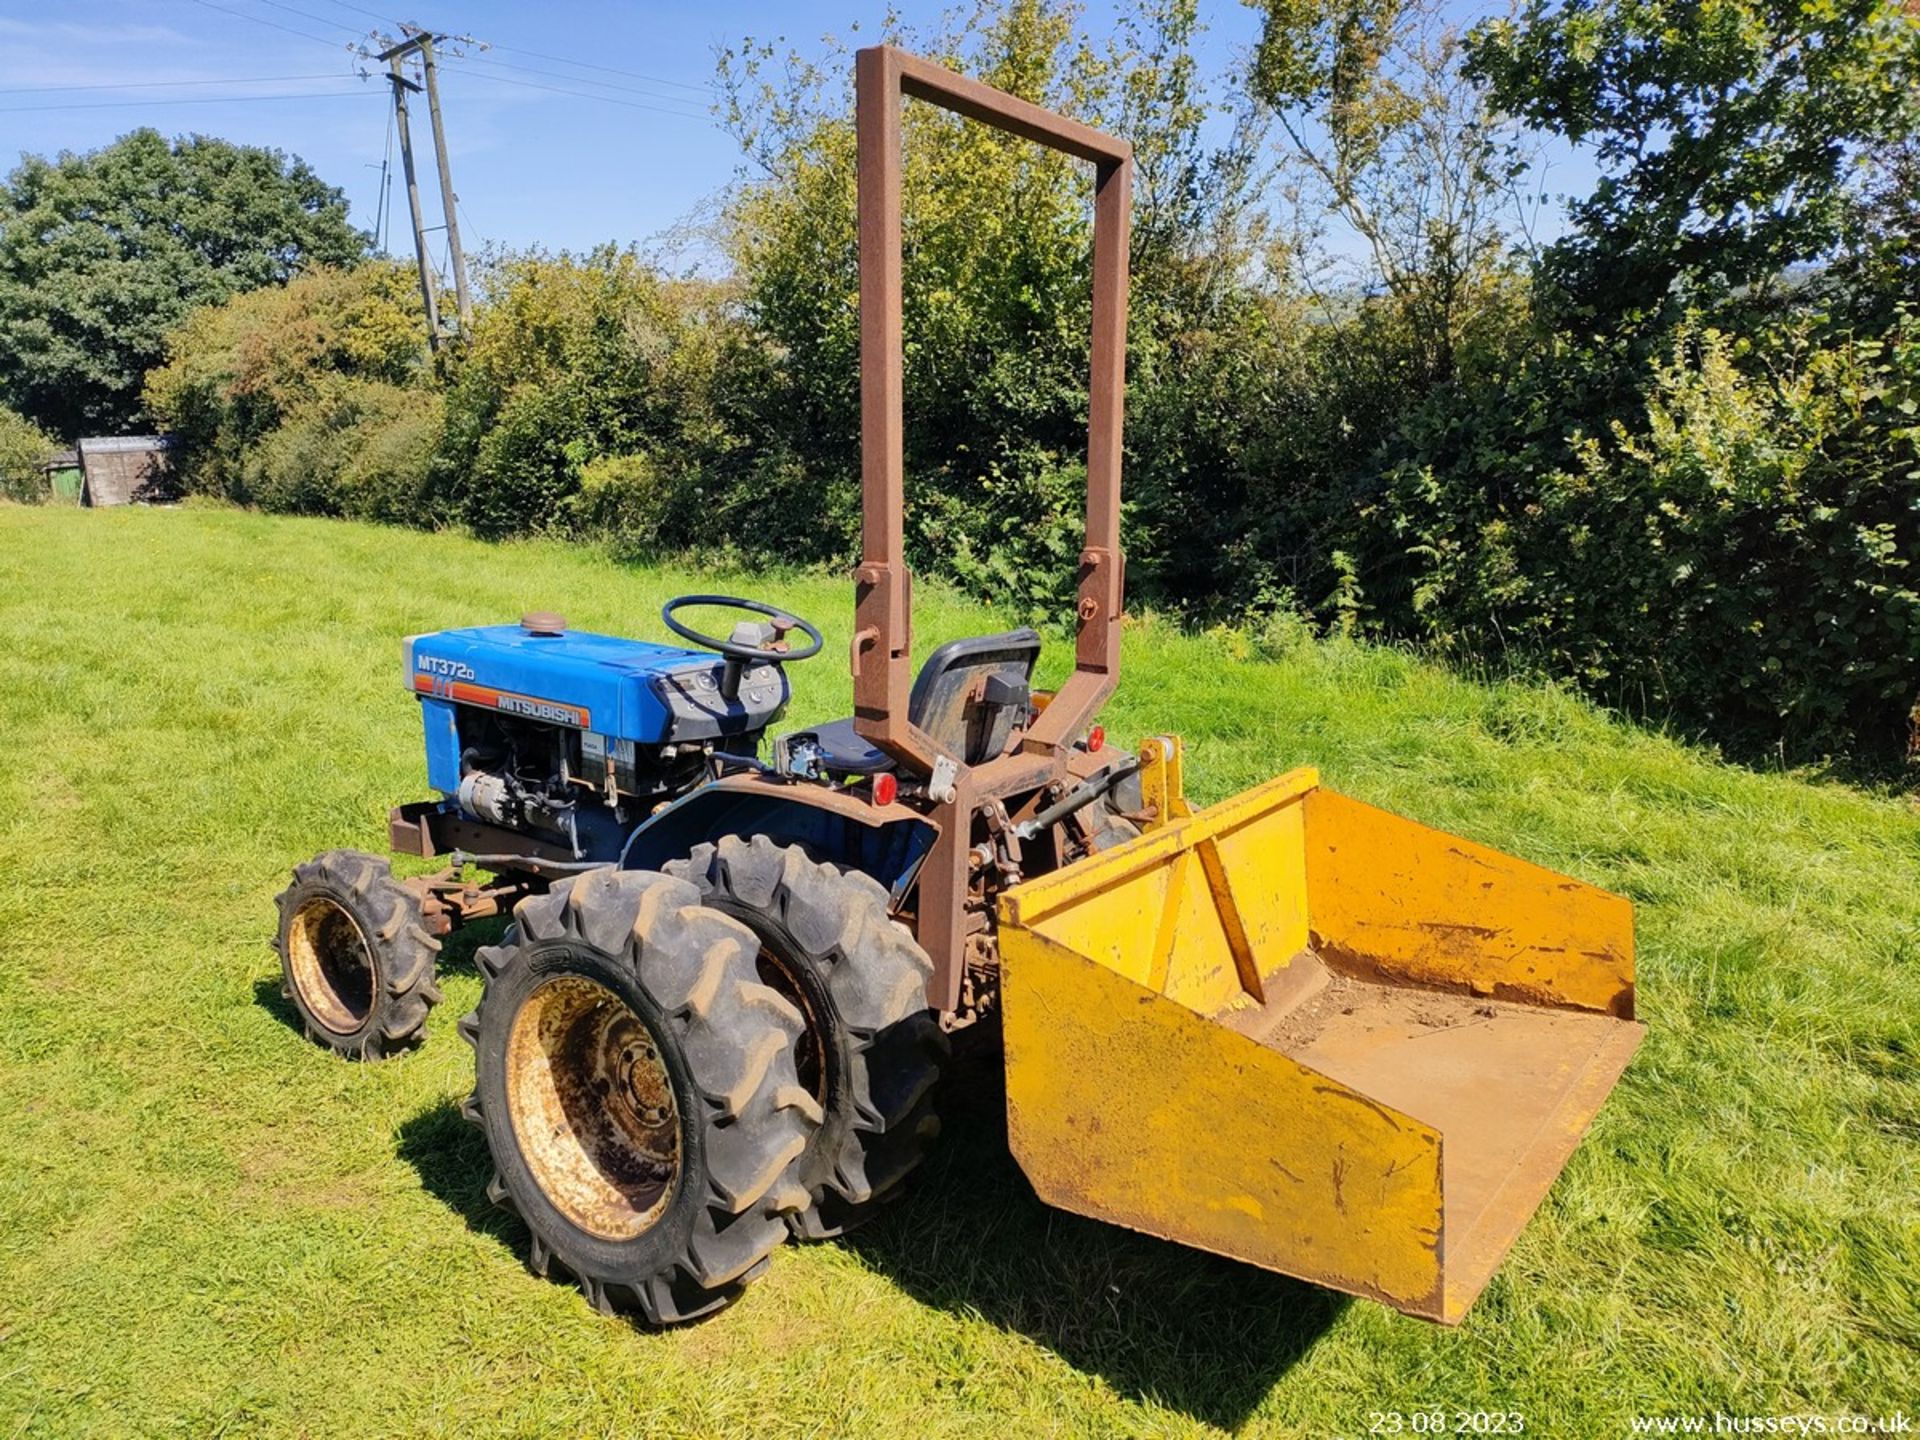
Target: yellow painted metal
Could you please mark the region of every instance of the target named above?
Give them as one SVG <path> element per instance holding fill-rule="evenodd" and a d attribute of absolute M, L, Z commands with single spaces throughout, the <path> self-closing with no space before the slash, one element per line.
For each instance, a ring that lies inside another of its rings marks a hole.
<path fill-rule="evenodd" d="M 1017 927 L 1001 933 L 1010 1145 L 1043 1200 L 1057 1207 L 1315 1280 L 1403 1308 L 1437 1313 L 1440 1307 L 1441 1137 L 1436 1131 L 1167 1000 L 1055 940 Z"/>
<path fill-rule="evenodd" d="M 1177 743 L 1148 758 L 1165 820 L 1139 838 L 1007 891 L 998 907 L 1010 1136 L 1016 1158 L 1048 1203 L 1345 1290 L 1439 1321 L 1459 1321 L 1536 1208 L 1636 1047 L 1642 1028 L 1632 1022 L 1631 906 L 1617 896 L 1323 790 L 1312 769 L 1297 770 L 1218 805 L 1181 815 Z"/>
<path fill-rule="evenodd" d="M 1261 977 L 1282 966 L 1308 943 L 1302 798 L 1318 785 L 1317 771 L 1305 767 L 1081 862 L 1006 891 L 1000 903 L 1002 945 L 1011 926 L 1064 940 L 1105 967 L 1141 985 L 1155 979 L 1154 991 L 1203 1014 L 1256 1001 Z M 1156 937 L 1165 943 L 1165 953 L 1142 942 Z"/>
<path fill-rule="evenodd" d="M 1480 994 L 1600 1011 L 1632 1019 L 1634 986 L 1632 906 L 1626 898 L 1322 788 L 1306 798 L 1307 884 L 1315 949 L 1330 962 L 1350 957 L 1375 967 L 1390 978 L 1420 984 L 1465 986 Z"/>
<path fill-rule="evenodd" d="M 1175 820 L 1187 818 L 1194 812 L 1184 795 L 1184 745 L 1179 736 L 1164 735 L 1152 737 L 1143 743 L 1139 752 L 1141 766 L 1139 774 L 1145 808 L 1151 814 L 1143 825 L 1144 829 L 1157 829 Z"/>

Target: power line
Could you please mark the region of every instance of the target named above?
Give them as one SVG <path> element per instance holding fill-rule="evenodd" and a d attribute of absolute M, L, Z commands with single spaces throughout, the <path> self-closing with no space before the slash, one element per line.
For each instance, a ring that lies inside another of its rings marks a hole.
<path fill-rule="evenodd" d="M 489 44 L 489 49 L 528 56 L 532 58 L 590 69 L 702 93 L 711 93 L 715 87 L 706 83 L 696 84 L 568 58 L 499 44 Z"/>
<path fill-rule="evenodd" d="M 375 212 L 371 232 L 376 249 L 384 256 L 386 249 L 383 239 L 383 228 L 388 196 L 392 154 L 394 117 L 390 108 L 385 117 L 385 138 L 383 144 L 383 159 L 378 165 L 368 164 L 367 168 L 377 169 Z"/>
<path fill-rule="evenodd" d="M 662 94 L 656 91 L 618 84 L 536 67 L 521 66 L 468 56 L 464 63 L 571 81 L 578 85 L 590 85 L 637 95 L 674 104 L 690 105 L 696 102 L 677 96 Z"/>
<path fill-rule="evenodd" d="M 466 203 L 456 197 L 456 208 L 462 220 L 477 238 L 479 235 L 479 228 L 471 219 L 470 210 Z M 480 237 L 483 248 L 488 243 L 484 237 Z"/>
<path fill-rule="evenodd" d="M 637 109 L 708 123 L 712 123 L 710 117 L 683 110 L 672 110 L 587 91 L 571 90 L 500 75 L 474 74 L 469 78 L 484 83 L 512 85 Z"/>
<path fill-rule="evenodd" d="M 701 94 L 712 94 L 716 87 L 707 82 L 688 82 L 566 57 L 483 41 L 482 48 L 615 75 Z M 389 24 L 398 23 L 392 16 L 346 0 L 326 0 L 342 9 Z M 541 73 L 529 67 L 509 67 Z M 277 3 L 277 0 L 262 0 L 262 3 Z"/>
<path fill-rule="evenodd" d="M 349 10 L 386 24 L 391 24 L 395 23 L 391 17 L 355 4 L 348 3 L 348 0 L 329 0 L 329 2 L 337 5 L 341 8 Z"/>
<path fill-rule="evenodd" d="M 482 41 L 479 46 L 485 50 L 521 55 L 581 69 L 586 69 L 686 91 L 702 96 L 714 94 L 715 88 L 712 84 L 688 82 L 521 48 Z M 207 0 L 193 0 L 202 7 L 334 47 L 352 48 L 347 42 L 322 36 Z M 585 76 L 561 75 L 531 67 L 514 65 L 510 62 L 482 61 L 509 69 L 573 80 L 581 84 L 596 85 L 647 96 L 650 92 L 593 80 Z M 277 0 L 258 0 L 263 4 L 329 26 L 337 25 L 344 31 L 352 29 L 343 23 Z M 390 17 L 344 0 L 327 1 L 369 18 L 391 23 Z M 655 99 L 683 103 L 696 103 L 675 96 L 653 95 Z M 561 92 L 585 95 L 591 92 Z M 524 81 L 503 83 L 531 84 Z"/>
<path fill-rule="evenodd" d="M 16 113 L 80 109 L 194 105 L 259 101 L 277 101 L 334 98 L 365 98 L 364 89 L 348 92 L 314 92 L 271 95 L 223 96 L 195 97 L 171 100 L 136 100 L 105 102 L 81 102 L 44 105 L 0 106 L 0 113 Z"/>
<path fill-rule="evenodd" d="M 41 86 L 0 89 L 0 95 L 201 86 L 278 83 L 300 81 L 327 80 L 338 81 L 345 78 L 335 71 L 315 74 L 260 77 L 142 82 L 118 82 L 94 84 Z"/>
<path fill-rule="evenodd" d="M 380 212 L 383 226 L 381 244 L 382 254 L 390 253 L 392 166 L 394 139 L 394 114 L 389 110 L 387 117 L 387 135 L 382 167 L 382 191 Z"/>
<path fill-rule="evenodd" d="M 349 49 L 347 44 L 332 38 L 315 35 L 310 32 L 285 25 L 278 22 L 227 7 L 212 0 L 193 0 L 204 7 L 234 17 L 327 45 L 331 48 Z"/>
<path fill-rule="evenodd" d="M 308 19 L 325 26 L 336 26 L 344 30 L 350 30 L 358 39 L 362 33 L 328 16 L 317 15 L 312 12 L 284 3 L 280 0 L 257 0 L 257 2 Z"/>

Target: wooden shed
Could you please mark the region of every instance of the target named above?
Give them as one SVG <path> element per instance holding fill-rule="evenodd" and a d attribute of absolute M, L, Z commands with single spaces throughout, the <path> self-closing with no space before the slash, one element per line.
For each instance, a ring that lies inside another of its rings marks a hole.
<path fill-rule="evenodd" d="M 82 473 L 81 504 L 92 507 L 163 502 L 177 498 L 171 458 L 174 441 L 166 436 L 85 437 L 78 442 L 78 456 Z"/>

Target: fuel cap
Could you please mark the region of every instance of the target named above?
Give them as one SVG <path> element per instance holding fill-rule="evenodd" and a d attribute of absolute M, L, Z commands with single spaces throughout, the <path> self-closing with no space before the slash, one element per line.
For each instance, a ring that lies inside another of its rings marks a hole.
<path fill-rule="evenodd" d="M 558 636 L 566 630 L 566 619 L 556 612 L 544 611 L 536 611 L 524 614 L 520 622 L 521 628 L 528 633 L 537 636 Z"/>

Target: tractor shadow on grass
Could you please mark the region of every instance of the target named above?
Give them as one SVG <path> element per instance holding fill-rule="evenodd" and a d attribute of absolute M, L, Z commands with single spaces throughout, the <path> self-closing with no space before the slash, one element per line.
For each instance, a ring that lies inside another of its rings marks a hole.
<path fill-rule="evenodd" d="M 255 1001 L 258 1006 L 297 1035 L 304 1037 L 304 1022 L 293 1002 L 283 993 L 283 978 L 277 970 L 272 976 L 261 977 L 254 982 Z"/>
<path fill-rule="evenodd" d="M 493 1169 L 482 1132 L 463 1118 L 456 1103 L 443 1098 L 402 1123 L 396 1133 L 398 1155 L 416 1170 L 424 1189 L 461 1217 L 471 1231 L 492 1237 L 523 1260 L 527 1252 L 528 1232 L 518 1217 L 489 1200 L 485 1190 Z"/>
<path fill-rule="evenodd" d="M 1229 1260 L 1051 1209 L 1038 1198 L 1008 1151 L 997 1054 L 941 1095 L 943 1134 L 900 1200 L 870 1224 L 838 1241 L 924 1304 L 961 1315 L 974 1314 L 1039 1342 L 1081 1372 L 1099 1375 L 1130 1398 L 1155 1402 L 1222 1429 L 1238 1429 L 1350 1303 L 1344 1296 Z"/>
<path fill-rule="evenodd" d="M 436 973 L 474 975 L 478 973 L 474 958 L 475 952 L 482 947 L 499 943 L 511 921 L 510 916 L 501 915 L 470 921 L 442 938 L 440 952 L 436 959 Z"/>
<path fill-rule="evenodd" d="M 1039 1201 L 1007 1150 L 997 1054 L 960 1061 L 941 1097 L 944 1132 L 901 1199 L 860 1230 L 836 1241 L 927 1307 L 986 1320 L 1033 1339 L 1082 1372 L 1101 1376 L 1125 1395 L 1175 1408 L 1198 1422 L 1238 1429 L 1349 1303 L 1345 1297 L 1228 1260 L 1053 1210 Z M 524 1223 L 486 1198 L 491 1167 L 483 1136 L 443 1099 L 400 1125 L 397 1152 L 417 1171 L 426 1190 L 462 1217 L 468 1227 L 524 1257 L 528 1241 Z"/>

